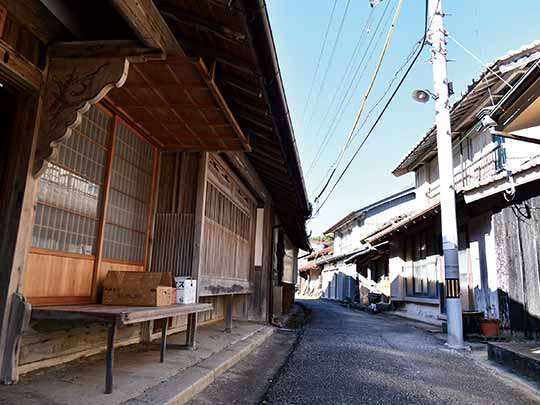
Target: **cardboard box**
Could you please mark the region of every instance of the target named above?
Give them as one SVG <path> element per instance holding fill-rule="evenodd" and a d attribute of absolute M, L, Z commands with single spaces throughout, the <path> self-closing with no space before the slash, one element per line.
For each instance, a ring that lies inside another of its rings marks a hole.
<path fill-rule="evenodd" d="M 175 277 L 176 289 L 176 304 L 188 304 L 195 303 L 196 299 L 196 285 L 197 281 L 193 280 L 189 277 Z"/>
<path fill-rule="evenodd" d="M 103 304 L 110 305 L 143 306 L 164 306 L 176 303 L 176 290 L 173 286 L 172 276 L 171 273 L 161 273 L 118 271 L 109 271 L 103 283 Z"/>

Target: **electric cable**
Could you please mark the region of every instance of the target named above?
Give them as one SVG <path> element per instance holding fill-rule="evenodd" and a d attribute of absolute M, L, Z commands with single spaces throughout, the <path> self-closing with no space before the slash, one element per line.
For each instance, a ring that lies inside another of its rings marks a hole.
<path fill-rule="evenodd" d="M 323 54 L 326 47 L 328 36 L 333 19 L 335 11 L 337 4 L 337 0 L 335 0 L 325 32 L 323 41 L 316 65 L 316 66 L 306 102 L 301 118 L 301 123 L 304 120 L 312 93 L 316 79 L 320 66 Z"/>
<path fill-rule="evenodd" d="M 357 54 L 360 49 L 360 45 L 364 42 L 364 38 L 369 31 L 371 27 L 372 19 L 374 12 L 375 8 L 370 8 L 370 12 L 362 29 L 360 36 L 357 41 L 354 49 L 348 62 L 345 70 L 340 81 L 340 83 L 337 87 L 329 104 L 330 106 L 334 104 L 338 95 L 342 88 L 345 83 L 346 78 L 350 76 L 350 72 Z M 328 108 L 321 122 L 326 122 L 329 114 L 332 108 Z M 315 133 L 314 138 L 318 139 L 323 125 L 320 125 Z M 311 168 L 312 164 L 311 163 L 307 173 L 308 175 Z"/>
<path fill-rule="evenodd" d="M 315 167 L 322 152 L 329 141 L 334 128 L 338 121 L 343 115 L 345 111 L 344 108 L 346 104 L 347 96 L 349 96 L 348 101 L 349 103 L 363 77 L 364 74 L 374 53 L 375 48 L 372 49 L 371 47 L 378 33 L 390 4 L 392 2 L 388 1 L 386 6 L 382 14 L 363 54 L 361 59 L 356 68 L 352 78 L 338 106 L 322 141 L 313 159 L 312 160 L 308 169 L 308 174 Z M 356 85 L 353 91 L 351 93 L 352 86 L 356 81 Z M 359 78 L 357 79 L 359 72 L 361 72 Z M 363 65 L 364 69 L 360 71 Z M 370 49 L 373 51 L 369 54 Z"/>
<path fill-rule="evenodd" d="M 310 116 L 307 122 L 307 128 L 306 132 L 309 132 L 309 129 L 313 120 L 313 118 L 317 111 L 322 92 L 325 86 L 328 73 L 331 67 L 334 60 L 334 55 L 343 30 L 344 24 L 347 16 L 347 12 L 349 8 L 351 0 L 348 0 L 342 17 L 340 23 L 336 37 L 333 44 L 332 48 L 324 74 L 321 83 L 320 87 L 315 100 L 315 104 Z"/>
<path fill-rule="evenodd" d="M 425 0 L 424 36 L 420 47 L 414 58 L 388 100 L 382 110 L 366 135 L 350 159 L 331 189 L 327 196 L 319 206 L 314 216 L 317 216 L 320 211 L 327 201 L 343 177 L 350 167 L 352 163 L 378 124 L 399 90 L 421 54 L 425 46 L 429 27 L 428 26 L 428 0 Z M 320 197 L 321 193 L 318 197 Z"/>
<path fill-rule="evenodd" d="M 355 134 L 357 126 L 365 107 L 368 98 L 371 93 L 384 59 L 400 13 L 403 2 L 403 0 L 400 0 L 397 7 L 389 30 L 375 69 L 356 116 L 352 127 L 348 135 L 345 143 L 340 153 L 332 171 L 325 185 L 315 200 L 316 201 L 320 198 L 328 186 L 344 156 Z"/>
<path fill-rule="evenodd" d="M 423 37 L 417 41 L 409 54 L 401 65 L 396 71 L 391 79 L 383 93 L 376 102 L 370 109 L 364 118 L 362 123 L 357 130 L 357 132 L 361 131 L 364 128 L 372 114 L 386 97 L 400 74 L 405 68 L 413 58 L 422 42 Z M 329 169 L 320 181 L 315 190 L 318 190 L 324 182 L 326 177 L 329 173 L 332 167 L 331 165 Z"/>

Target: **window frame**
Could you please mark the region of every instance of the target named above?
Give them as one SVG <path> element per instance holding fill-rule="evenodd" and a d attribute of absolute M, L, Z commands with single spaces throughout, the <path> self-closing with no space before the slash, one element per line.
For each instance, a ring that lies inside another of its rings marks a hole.
<path fill-rule="evenodd" d="M 148 271 L 151 233 L 154 219 L 154 209 L 156 201 L 156 192 L 160 159 L 158 145 L 152 141 L 151 137 L 131 123 L 128 118 L 123 115 L 107 102 L 100 102 L 90 108 L 96 108 L 110 117 L 108 146 L 105 169 L 98 203 L 95 240 L 95 244 L 92 255 L 81 254 L 72 252 L 31 246 L 28 253 L 59 257 L 89 260 L 93 261 L 91 289 L 90 296 L 56 295 L 51 297 L 29 296 L 29 301 L 34 305 L 67 304 L 75 304 L 92 303 L 97 301 L 97 289 L 100 276 L 100 268 L 103 263 L 115 263 L 121 265 L 134 265 L 142 267 L 144 271 Z M 144 237 L 144 256 L 142 262 L 135 262 L 104 257 L 104 249 L 105 227 L 107 223 L 107 213 L 111 188 L 112 170 L 115 157 L 115 146 L 118 128 L 120 124 L 125 126 L 132 136 L 136 136 L 151 147 L 153 158 L 151 166 L 150 192 L 147 208 Z M 35 207 L 39 203 L 36 198 Z"/>

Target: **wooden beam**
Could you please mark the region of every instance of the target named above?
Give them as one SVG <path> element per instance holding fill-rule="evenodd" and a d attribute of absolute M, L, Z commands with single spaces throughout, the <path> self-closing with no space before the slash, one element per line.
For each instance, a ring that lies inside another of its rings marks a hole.
<path fill-rule="evenodd" d="M 100 58 L 127 57 L 132 63 L 165 58 L 164 52 L 158 48 L 154 48 L 142 47 L 138 41 L 134 40 L 108 40 L 104 41 L 85 41 L 59 42 L 51 44 L 48 49 L 48 53 L 49 57 L 66 58 Z"/>
<path fill-rule="evenodd" d="M 253 291 L 253 283 L 246 280 L 234 279 L 230 279 L 215 277 L 202 276 L 200 279 L 200 295 L 203 296 L 232 295 L 242 295 L 251 294 Z"/>
<path fill-rule="evenodd" d="M 235 133 L 236 133 L 244 147 L 244 151 L 252 151 L 247 138 L 244 134 L 241 127 L 236 120 L 229 107 L 222 95 L 214 80 L 214 78 L 208 70 L 202 59 L 200 59 L 196 65 L 205 81 L 212 92 L 215 100 L 219 104 L 232 127 Z"/>
<path fill-rule="evenodd" d="M 273 126 L 271 124 L 267 124 L 263 123 L 261 119 L 247 115 L 246 115 L 245 111 L 241 113 L 237 113 L 236 116 L 240 119 L 247 121 L 258 126 L 258 127 L 270 132 L 274 131 L 273 130 Z"/>
<path fill-rule="evenodd" d="M 193 29 L 209 33 L 223 40 L 237 44 L 246 42 L 248 36 L 244 33 L 238 32 L 231 29 L 222 24 L 217 24 L 206 18 L 203 19 L 198 17 L 192 13 L 190 14 L 183 12 L 179 7 L 173 6 L 169 6 L 165 4 L 160 4 L 159 9 L 163 16 L 167 19 L 183 26 L 186 25 Z"/>
<path fill-rule="evenodd" d="M 0 67 L 10 72 L 17 78 L 18 84 L 23 86 L 32 90 L 38 90 L 40 87 L 43 80 L 43 75 L 40 70 L 2 40 L 0 40 Z"/>
<path fill-rule="evenodd" d="M 185 54 L 175 37 L 152 0 L 111 0 L 111 2 L 135 32 L 143 44 L 151 48 L 158 48 L 162 50 L 169 56 L 185 56 Z"/>
<path fill-rule="evenodd" d="M 255 191 L 254 193 L 261 200 L 267 202 L 271 202 L 271 197 L 266 187 L 258 175 L 256 170 L 243 152 L 229 152 L 224 154 L 226 157 L 228 162 L 250 186 Z"/>
<path fill-rule="evenodd" d="M 255 99 L 262 99 L 263 95 L 262 91 L 259 89 L 258 91 L 251 89 L 247 88 L 245 84 L 239 83 L 232 80 L 226 79 L 225 78 L 222 82 L 227 85 L 235 89 L 239 90 Z"/>
<path fill-rule="evenodd" d="M 242 74 L 248 74 L 253 77 L 259 77 L 257 67 L 249 61 L 240 59 L 237 57 L 232 57 L 231 54 L 218 49 L 212 48 L 206 43 L 192 41 L 182 37 L 180 40 L 184 48 L 189 48 L 193 56 L 203 57 L 208 60 L 211 60 L 230 67 L 236 70 Z"/>
<path fill-rule="evenodd" d="M 33 34 L 46 45 L 55 40 L 62 39 L 67 39 L 70 35 L 68 31 L 64 26 L 47 8 L 40 0 L 0 0 L 0 4 L 8 10 L 8 14 L 12 15 L 21 23 Z"/>

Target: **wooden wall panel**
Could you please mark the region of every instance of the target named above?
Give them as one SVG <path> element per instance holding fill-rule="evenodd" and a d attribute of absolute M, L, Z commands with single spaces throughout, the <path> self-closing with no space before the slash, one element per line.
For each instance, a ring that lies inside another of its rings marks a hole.
<path fill-rule="evenodd" d="M 28 262 L 24 285 L 23 292 L 29 299 L 30 303 L 35 303 L 41 300 L 33 300 L 34 298 L 55 297 L 90 297 L 91 295 L 94 261 L 93 257 L 62 256 L 41 251 L 32 250 L 28 257 Z"/>
<path fill-rule="evenodd" d="M 153 258 L 151 268 L 151 272 L 170 272 L 177 276 L 187 276 L 191 275 L 191 270 L 193 255 L 194 214 L 178 213 L 158 213 L 155 218 L 154 241 Z"/>
<path fill-rule="evenodd" d="M 209 160 L 208 183 L 206 198 L 204 238 L 202 257 L 202 267 L 201 278 L 215 279 L 219 278 L 249 281 L 253 280 L 253 261 L 255 213 L 255 200 L 236 175 L 216 155 Z"/>

